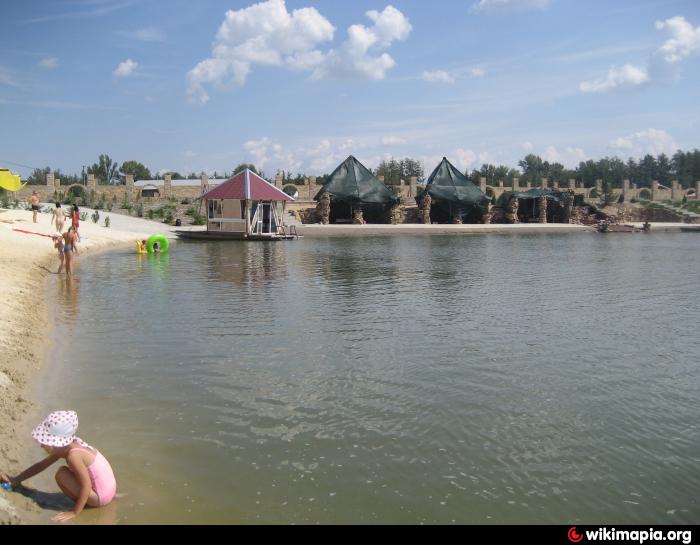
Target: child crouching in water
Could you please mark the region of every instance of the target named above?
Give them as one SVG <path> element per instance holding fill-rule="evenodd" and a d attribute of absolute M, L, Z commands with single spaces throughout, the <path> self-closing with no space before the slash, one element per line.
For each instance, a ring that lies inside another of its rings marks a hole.
<path fill-rule="evenodd" d="M 59 411 L 52 413 L 32 432 L 32 436 L 48 454 L 46 458 L 30 467 L 15 477 L 0 474 L 0 481 L 9 483 L 14 487 L 19 486 L 24 481 L 42 472 L 61 458 L 66 460 L 68 466 L 61 466 L 55 476 L 56 482 L 66 496 L 76 502 L 72 511 L 60 513 L 51 519 L 57 522 L 66 521 L 78 515 L 86 507 L 102 507 L 111 502 L 116 494 L 116 482 L 111 466 L 101 453 L 77 437 L 78 417 L 74 411 Z"/>

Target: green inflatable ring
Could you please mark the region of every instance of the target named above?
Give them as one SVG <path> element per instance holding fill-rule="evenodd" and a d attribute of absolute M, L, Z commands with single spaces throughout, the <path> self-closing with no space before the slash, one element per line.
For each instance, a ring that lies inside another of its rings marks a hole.
<path fill-rule="evenodd" d="M 148 253 L 154 253 L 154 249 L 153 247 L 154 243 L 158 243 L 160 248 L 160 253 L 167 253 L 169 248 L 169 241 L 164 235 L 160 234 L 153 234 L 147 241 L 146 246 Z"/>

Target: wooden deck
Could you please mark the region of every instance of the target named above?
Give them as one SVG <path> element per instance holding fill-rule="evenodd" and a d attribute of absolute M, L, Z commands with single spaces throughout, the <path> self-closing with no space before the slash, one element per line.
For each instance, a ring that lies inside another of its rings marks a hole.
<path fill-rule="evenodd" d="M 299 238 L 299 235 L 286 233 L 287 232 L 276 234 L 256 234 L 246 235 L 245 233 L 223 232 L 200 230 L 176 230 L 175 234 L 180 238 L 188 240 L 208 240 L 212 241 L 231 240 L 243 240 L 272 241 L 293 240 Z"/>

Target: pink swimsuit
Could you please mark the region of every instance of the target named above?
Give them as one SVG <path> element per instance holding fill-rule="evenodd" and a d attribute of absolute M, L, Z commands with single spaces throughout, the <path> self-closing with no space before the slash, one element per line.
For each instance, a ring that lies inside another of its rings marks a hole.
<path fill-rule="evenodd" d="M 92 489 L 97 494 L 99 506 L 103 506 L 109 504 L 113 499 L 116 494 L 116 481 L 111 467 L 109 463 L 103 455 L 93 447 L 85 448 L 79 447 L 72 450 L 83 450 L 95 456 L 93 463 L 87 468 L 91 481 Z"/>

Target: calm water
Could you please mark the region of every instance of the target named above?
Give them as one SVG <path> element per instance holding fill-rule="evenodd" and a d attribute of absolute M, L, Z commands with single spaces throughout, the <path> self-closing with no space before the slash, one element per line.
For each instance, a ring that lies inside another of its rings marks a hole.
<path fill-rule="evenodd" d="M 56 277 L 56 347 L 40 387 L 46 401 L 43 411 L 74 407 L 81 417 L 81 436 L 102 450 L 113 464 L 124 498 L 109 510 L 85 512 L 82 521 L 233 523 L 699 523 L 697 492 L 700 485 L 699 322 L 700 237 L 693 234 L 609 235 L 581 234 L 558 236 L 446 236 L 309 239 L 286 243 L 179 243 L 169 256 L 138 256 L 128 251 L 83 258 L 78 277 L 69 284 Z"/>

